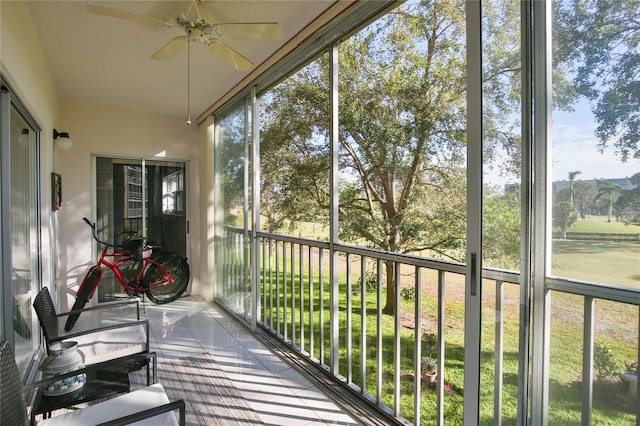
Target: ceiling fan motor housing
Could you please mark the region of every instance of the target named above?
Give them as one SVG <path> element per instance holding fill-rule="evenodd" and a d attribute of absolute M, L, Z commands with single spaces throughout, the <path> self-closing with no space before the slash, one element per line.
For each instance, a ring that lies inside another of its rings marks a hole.
<path fill-rule="evenodd" d="M 203 18 L 193 20 L 183 15 L 176 18 L 176 22 L 178 26 L 182 28 L 186 31 L 199 31 L 203 35 L 207 35 L 213 33 L 213 25 Z"/>

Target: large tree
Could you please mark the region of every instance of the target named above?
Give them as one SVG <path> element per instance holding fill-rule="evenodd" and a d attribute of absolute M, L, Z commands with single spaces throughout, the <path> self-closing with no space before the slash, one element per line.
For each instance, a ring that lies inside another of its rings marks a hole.
<path fill-rule="evenodd" d="M 634 187 L 630 189 L 621 190 L 620 195 L 615 202 L 614 205 L 616 212 L 626 224 L 640 225 L 640 172 L 635 174 L 629 179 Z"/>
<path fill-rule="evenodd" d="M 585 219 L 588 210 L 593 206 L 595 198 L 597 194 L 597 187 L 595 183 L 591 181 L 576 181 L 573 186 L 574 202 L 579 211 L 581 219 Z"/>
<path fill-rule="evenodd" d="M 558 51 L 556 56 L 563 62 L 573 79 L 573 84 L 577 93 L 586 97 L 592 101 L 592 109 L 598 124 L 596 132 L 602 150 L 612 144 L 618 156 L 624 161 L 640 158 L 640 18 L 640 0 L 573 0 L 562 2 L 555 2 L 557 16 L 554 35 L 558 40 Z"/>
<path fill-rule="evenodd" d="M 483 265 L 505 269 L 519 269 L 520 261 L 520 246 L 521 240 L 520 217 L 520 199 L 521 193 L 519 184 L 505 193 L 499 192 L 491 188 L 485 188 L 484 192 L 483 211 Z"/>
<path fill-rule="evenodd" d="M 339 50 L 339 215 L 341 240 L 396 253 L 425 252 L 458 260 L 464 260 L 465 227 L 466 65 L 464 4 L 463 0 L 410 1 L 341 43 Z M 288 212 L 291 221 L 328 211 L 330 154 L 327 140 L 330 118 L 330 96 L 328 55 L 323 55 L 303 69 L 289 77 L 263 97 L 261 148 L 263 185 L 269 185 L 278 196 L 272 207 Z M 509 126 L 489 125 L 507 116 L 517 98 L 515 74 L 519 71 L 519 57 L 504 45 L 486 52 L 485 83 L 493 85 L 491 101 L 487 101 L 487 155 L 491 155 L 491 143 L 500 143 L 518 153 L 520 141 L 511 134 Z M 516 3 L 509 14 L 496 10 L 492 15 L 504 19 L 493 28 L 501 34 L 500 42 L 517 39 L 515 31 L 516 19 L 507 19 L 517 7 Z M 395 313 L 396 276 L 393 262 L 386 264 L 386 313 Z M 512 28 L 511 37 L 502 33 Z M 487 37 L 497 37 L 488 29 Z"/>
<path fill-rule="evenodd" d="M 608 218 L 608 222 L 611 222 L 611 218 L 613 214 L 614 203 L 620 194 L 621 192 L 621 187 L 615 184 L 608 180 L 604 179 L 599 179 L 601 180 L 597 180 L 597 194 L 595 200 L 597 201 L 601 199 L 605 200 L 607 204 Z"/>
<path fill-rule="evenodd" d="M 566 239 L 566 231 L 575 224 L 579 216 L 578 211 L 572 203 L 568 201 L 555 201 L 553 205 L 552 214 L 553 222 L 553 226 L 560 229 L 562 239 Z"/>
<path fill-rule="evenodd" d="M 570 202 L 573 206 L 574 204 L 574 182 L 577 175 L 581 173 L 581 171 L 574 171 L 568 173 L 569 184 L 570 196 Z"/>

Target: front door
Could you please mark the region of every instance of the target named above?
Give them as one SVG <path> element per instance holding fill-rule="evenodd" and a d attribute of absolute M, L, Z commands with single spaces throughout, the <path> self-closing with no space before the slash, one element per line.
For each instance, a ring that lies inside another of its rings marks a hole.
<path fill-rule="evenodd" d="M 112 243 L 121 244 L 125 235 L 144 236 L 150 244 L 160 246 L 166 251 L 187 257 L 186 236 L 188 229 L 186 210 L 186 166 L 185 162 L 150 159 L 128 159 L 105 157 L 96 157 L 95 165 L 96 175 L 96 223 L 99 236 Z M 104 274 L 99 290 L 99 302 L 109 301 L 124 295 L 122 288 L 109 272 Z"/>

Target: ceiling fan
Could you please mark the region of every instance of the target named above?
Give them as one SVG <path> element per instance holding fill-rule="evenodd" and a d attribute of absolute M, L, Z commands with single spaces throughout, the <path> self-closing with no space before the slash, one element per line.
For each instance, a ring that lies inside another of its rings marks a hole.
<path fill-rule="evenodd" d="M 283 33 L 279 24 L 275 22 L 251 22 L 217 23 L 212 12 L 202 6 L 202 0 L 195 0 L 186 12 L 175 11 L 172 17 L 165 19 L 160 19 L 148 16 L 136 14 L 120 10 L 107 8 L 91 4 L 87 5 L 87 10 L 91 13 L 159 26 L 181 28 L 185 34 L 172 39 L 154 53 L 151 58 L 155 59 L 166 60 L 170 59 L 191 42 L 203 42 L 209 50 L 223 59 L 237 70 L 247 70 L 253 66 L 252 62 L 224 42 L 223 38 L 256 39 L 270 39 L 275 40 L 283 38 Z"/>

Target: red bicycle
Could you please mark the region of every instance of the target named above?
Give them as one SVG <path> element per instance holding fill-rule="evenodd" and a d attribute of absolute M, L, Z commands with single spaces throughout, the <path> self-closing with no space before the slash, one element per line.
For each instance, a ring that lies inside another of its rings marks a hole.
<path fill-rule="evenodd" d="M 187 288 L 190 276 L 190 270 L 186 258 L 172 253 L 163 253 L 160 247 L 148 245 L 144 238 L 132 238 L 124 242 L 121 247 L 100 240 L 97 235 L 95 223 L 91 223 L 87 218 L 82 218 L 92 229 L 92 236 L 100 244 L 104 246 L 101 256 L 97 263 L 89 268 L 76 294 L 74 305 L 65 325 L 65 330 L 69 331 L 74 327 L 80 315 L 80 311 L 93 296 L 102 276 L 104 266 L 109 268 L 125 291 L 133 297 L 144 293 L 153 303 L 162 304 L 172 302 L 182 295 Z M 127 282 L 121 269 L 125 266 L 134 278 Z M 154 251 L 158 252 L 157 256 L 152 256 Z M 106 260 L 111 257 L 111 261 Z"/>

